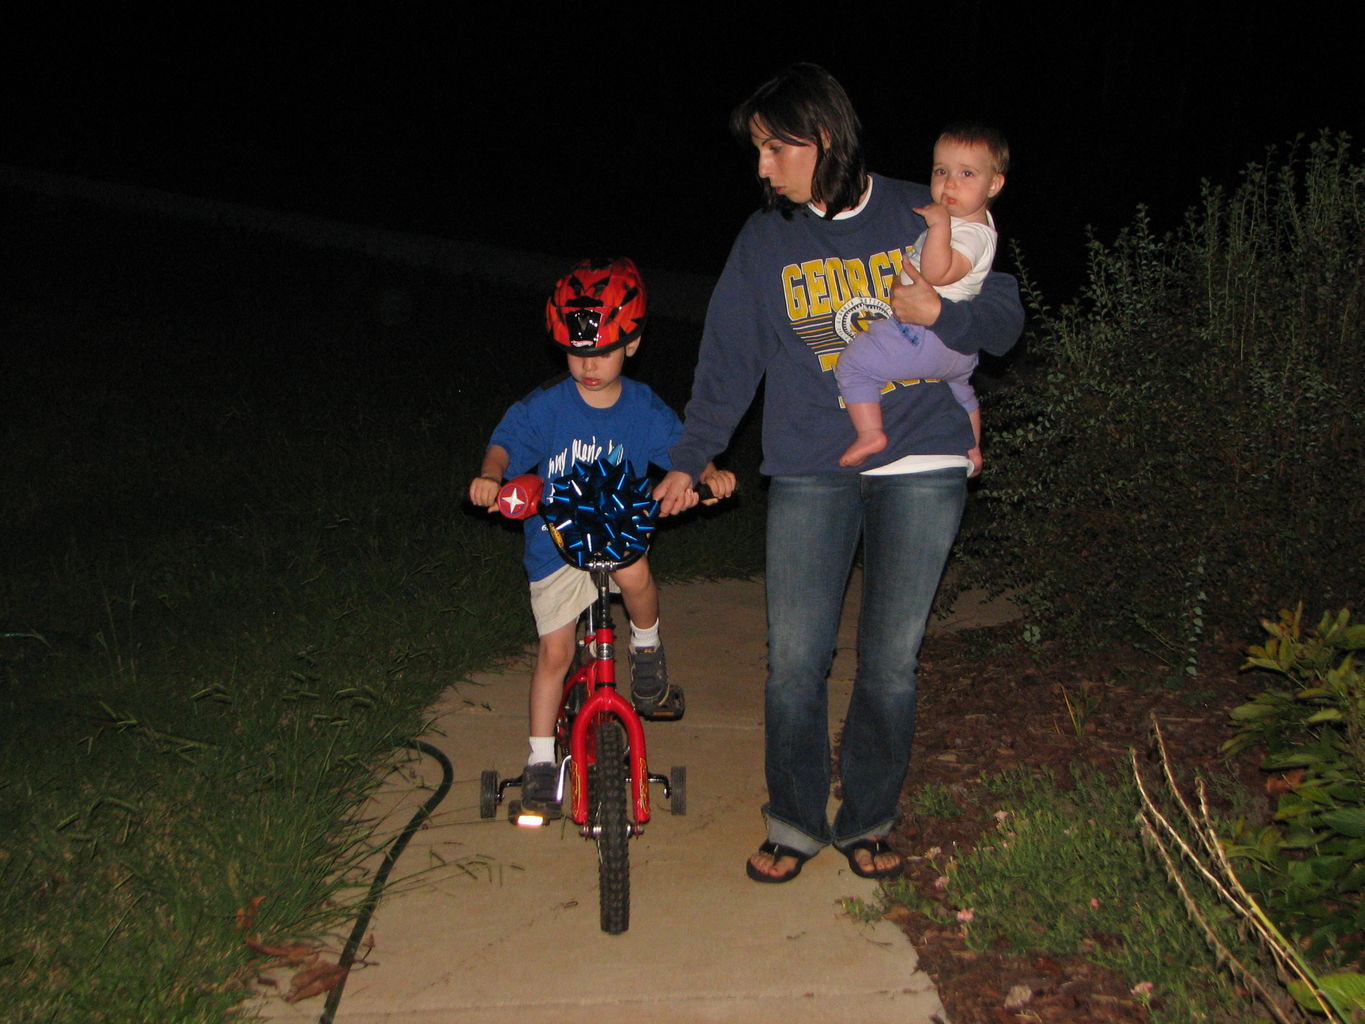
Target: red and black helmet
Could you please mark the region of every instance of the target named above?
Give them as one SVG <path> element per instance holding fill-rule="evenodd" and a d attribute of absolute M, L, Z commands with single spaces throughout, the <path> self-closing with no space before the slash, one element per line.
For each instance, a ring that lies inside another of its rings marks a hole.
<path fill-rule="evenodd" d="M 643 281 L 632 259 L 622 257 L 613 260 L 591 259 L 581 262 L 556 283 L 546 305 L 546 327 L 553 342 L 575 355 L 601 355 L 621 347 L 640 336 L 646 317 L 647 300 Z"/>

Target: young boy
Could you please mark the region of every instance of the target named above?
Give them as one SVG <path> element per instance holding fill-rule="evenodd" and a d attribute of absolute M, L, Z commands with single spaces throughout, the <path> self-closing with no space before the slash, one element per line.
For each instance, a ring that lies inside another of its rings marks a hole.
<path fill-rule="evenodd" d="M 646 314 L 646 294 L 640 274 L 631 259 L 583 261 L 558 281 L 546 305 L 547 329 L 553 342 L 567 353 L 568 373 L 541 386 L 509 409 L 494 431 L 478 474 L 469 485 L 470 502 L 493 511 L 508 467 L 519 473 L 533 470 L 547 480 L 567 474 L 575 461 L 595 461 L 601 455 L 628 463 L 634 476 L 644 476 L 650 463 L 669 469 L 668 451 L 682 428 L 676 414 L 646 386 L 622 376 L 624 360 L 638 350 Z M 523 807 L 551 818 L 559 813 L 553 732 L 563 680 L 576 651 L 575 627 L 580 614 L 597 596 L 589 573 L 564 563 L 539 516 L 525 520 L 525 562 L 539 641 L 530 690 L 530 748 L 521 791 Z M 658 593 L 645 556 L 612 575 L 630 619 L 631 700 L 643 718 L 678 718 L 682 712 L 682 691 L 669 682 L 659 633 Z M 708 467 L 703 477 L 719 497 L 733 490 L 733 475 Z"/>
<path fill-rule="evenodd" d="M 989 206 L 1004 185 L 1009 159 L 1008 145 L 998 132 L 985 126 L 964 124 L 946 128 L 935 144 L 930 187 L 932 204 L 918 209 L 928 227 L 907 253 L 909 260 L 942 297 L 958 302 L 976 296 L 993 260 L 997 238 Z M 841 355 L 835 373 L 857 436 L 839 461 L 842 466 L 856 466 L 886 447 L 879 399 L 882 388 L 890 380 L 937 378 L 947 382 L 957 400 L 969 413 L 976 445 L 968 454 L 971 476 L 981 469 L 979 406 L 969 380 L 977 359 L 950 350 L 928 330 L 889 319 L 878 321 L 850 343 Z"/>

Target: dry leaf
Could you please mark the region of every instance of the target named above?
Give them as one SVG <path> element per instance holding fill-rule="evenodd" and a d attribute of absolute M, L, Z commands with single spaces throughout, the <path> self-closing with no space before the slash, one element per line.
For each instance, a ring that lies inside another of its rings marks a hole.
<path fill-rule="evenodd" d="M 263 900 L 262 896 L 257 896 L 249 901 L 245 907 L 239 908 L 236 912 L 236 925 L 239 932 L 248 932 L 254 925 L 258 908 Z"/>
<path fill-rule="evenodd" d="M 1272 796 L 1284 794 L 1290 792 L 1303 782 L 1306 776 L 1306 769 L 1299 768 L 1286 773 L 1282 776 L 1267 778 L 1266 787 L 1267 794 Z"/>
<path fill-rule="evenodd" d="M 244 940 L 247 947 L 254 952 L 295 963 L 307 960 L 315 956 L 319 951 L 318 947 L 302 944 L 275 945 L 263 943 L 258 937 L 249 937 Z"/>
<path fill-rule="evenodd" d="M 329 991 L 342 981 L 349 971 L 339 964 L 321 963 L 297 972 L 292 980 L 289 993 L 284 997 L 286 1001 L 291 1003 L 316 996 Z"/>
<path fill-rule="evenodd" d="M 888 909 L 884 915 L 885 919 L 901 926 L 911 923 L 914 919 L 914 914 L 910 909 L 900 904 L 892 904 Z"/>

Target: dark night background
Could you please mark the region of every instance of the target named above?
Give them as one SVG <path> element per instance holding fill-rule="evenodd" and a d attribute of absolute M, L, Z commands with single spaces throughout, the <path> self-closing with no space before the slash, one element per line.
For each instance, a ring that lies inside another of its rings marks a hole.
<path fill-rule="evenodd" d="M 761 19 L 721 8 L 644 13 L 645 7 L 522 8 L 502 18 L 491 5 L 392 4 L 371 13 L 180 7 L 158 17 L 47 13 L 39 25 L 9 14 L 0 163 L 57 170 L 446 237 L 478 239 L 572 258 L 594 252 L 630 253 L 643 265 L 716 273 L 757 194 L 750 157 L 726 135 L 727 111 L 756 84 L 792 59 L 822 62 L 844 83 L 862 117 L 873 170 L 923 181 L 934 134 L 947 120 L 970 115 L 999 124 L 1013 143 L 1014 167 L 996 212 L 1004 243 L 1018 241 L 1052 303 L 1066 298 L 1080 279 L 1086 225 L 1108 240 L 1146 202 L 1158 229 L 1170 227 L 1197 200 L 1200 178 L 1233 185 L 1241 168 L 1273 145 L 1329 127 L 1362 136 L 1357 40 L 1328 5 L 1300 28 L 1284 6 L 1226 16 L 1201 4 L 1166 10 L 1142 4 L 1096 3 L 1064 17 L 1037 5 L 962 4 L 942 9 L 902 5 L 860 10 L 854 24 L 796 23 L 792 8 Z"/>

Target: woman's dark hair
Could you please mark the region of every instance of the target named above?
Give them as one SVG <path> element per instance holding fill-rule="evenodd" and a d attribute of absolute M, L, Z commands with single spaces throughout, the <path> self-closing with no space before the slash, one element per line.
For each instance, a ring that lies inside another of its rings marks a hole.
<path fill-rule="evenodd" d="M 751 121 L 758 121 L 771 136 L 789 144 L 816 146 L 817 156 L 812 183 L 811 198 L 824 205 L 827 220 L 842 211 L 856 207 L 867 185 L 861 138 L 861 124 L 845 91 L 835 78 L 819 66 L 808 63 L 793 64 L 757 88 L 754 93 L 733 110 L 730 120 L 731 133 L 743 143 L 751 143 Z M 788 220 L 798 205 L 774 192 L 764 181 L 764 209 L 778 209 Z"/>

